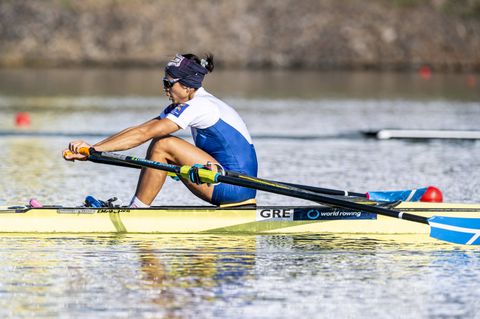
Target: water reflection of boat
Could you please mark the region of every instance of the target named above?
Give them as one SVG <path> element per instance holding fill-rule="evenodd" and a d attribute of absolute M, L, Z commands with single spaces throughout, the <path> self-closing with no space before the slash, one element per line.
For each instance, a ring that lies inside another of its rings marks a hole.
<path fill-rule="evenodd" d="M 215 235 L 164 235 L 154 238 L 149 236 L 138 240 L 140 235 L 128 238 L 126 240 L 134 239 L 137 244 L 141 273 L 142 291 L 149 291 L 148 298 L 151 303 L 160 306 L 162 317 L 175 318 L 191 317 L 193 315 L 188 313 L 188 305 L 203 300 L 210 302 L 222 293 L 224 285 L 235 283 L 240 285 L 252 277 L 251 273 L 255 266 L 256 236 L 228 236 L 228 240 Z"/>

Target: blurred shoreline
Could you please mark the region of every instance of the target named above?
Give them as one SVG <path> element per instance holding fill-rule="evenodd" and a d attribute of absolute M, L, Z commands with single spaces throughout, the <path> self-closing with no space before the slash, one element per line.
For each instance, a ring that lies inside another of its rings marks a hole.
<path fill-rule="evenodd" d="M 419 72 L 363 71 L 347 71 L 289 70 L 224 70 L 220 69 L 205 78 L 205 87 L 217 96 L 230 99 L 279 99 L 322 100 L 327 99 L 396 100 L 439 100 L 480 101 L 480 94 L 478 87 L 479 73 L 453 73 L 431 72 L 428 77 Z M 147 98 L 164 97 L 161 80 L 164 73 L 163 67 L 147 68 L 17 68 L 0 69 L 0 108 L 4 108 L 13 103 L 19 107 L 26 107 L 27 100 L 18 100 L 19 97 L 140 97 L 139 101 L 128 99 L 123 102 L 117 100 L 111 101 L 114 105 L 123 104 L 154 106 L 159 101 L 153 102 Z M 36 99 L 29 102 L 38 109 L 41 105 L 47 106 L 54 101 Z M 96 104 L 96 99 L 92 100 L 86 102 Z M 74 101 L 63 101 L 69 105 Z M 8 97 L 14 97 L 7 103 Z"/>
<path fill-rule="evenodd" d="M 226 1 L 204 0 L 187 1 L 143 0 L 73 0 L 21 1 L 8 0 L 0 2 L 0 68 L 99 67 L 161 67 L 177 52 L 214 53 L 219 67 L 225 69 L 295 69 L 401 71 L 416 70 L 425 65 L 432 70 L 447 72 L 480 71 L 480 2 L 476 0 L 463 1 L 447 0 L 380 0 L 364 1 L 304 0 Z"/>

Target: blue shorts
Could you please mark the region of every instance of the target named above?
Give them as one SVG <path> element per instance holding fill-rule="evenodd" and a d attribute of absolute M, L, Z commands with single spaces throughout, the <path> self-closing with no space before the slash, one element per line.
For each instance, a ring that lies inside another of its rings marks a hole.
<path fill-rule="evenodd" d="M 222 184 L 215 185 L 212 196 L 212 204 L 217 205 L 233 203 L 245 201 L 250 199 L 254 199 L 256 195 L 256 191 L 257 190 L 228 184 L 220 183 Z"/>

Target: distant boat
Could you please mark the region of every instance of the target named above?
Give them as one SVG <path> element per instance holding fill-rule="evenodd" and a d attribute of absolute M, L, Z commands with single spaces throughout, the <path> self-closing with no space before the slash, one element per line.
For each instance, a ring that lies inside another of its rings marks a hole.
<path fill-rule="evenodd" d="M 362 133 L 368 137 L 372 137 L 383 140 L 390 139 L 458 139 L 471 140 L 480 139 L 480 131 L 470 130 L 425 130 L 403 129 L 383 129 L 376 131 L 367 131 Z"/>

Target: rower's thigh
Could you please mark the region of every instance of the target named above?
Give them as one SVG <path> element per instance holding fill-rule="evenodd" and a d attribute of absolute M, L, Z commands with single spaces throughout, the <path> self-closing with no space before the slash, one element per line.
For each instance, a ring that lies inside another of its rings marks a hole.
<path fill-rule="evenodd" d="M 165 136 L 167 137 L 153 139 L 147 153 L 148 157 L 162 157 L 172 164 L 183 165 L 204 164 L 208 161 L 216 163 L 217 161 L 210 155 L 194 145 L 180 138 L 173 136 Z"/>
<path fill-rule="evenodd" d="M 191 166 L 195 164 L 200 164 L 205 165 L 207 162 L 218 163 L 217 160 L 207 153 L 194 145 L 180 138 L 172 136 L 168 136 L 166 137 L 153 139 L 148 151 L 147 157 L 153 160 L 160 160 L 165 159 L 169 164 L 180 165 L 180 166 L 185 165 Z M 211 203 L 213 191 L 213 186 L 209 186 L 206 184 L 199 185 L 192 183 L 188 180 L 182 179 L 182 181 L 195 195 Z"/>

